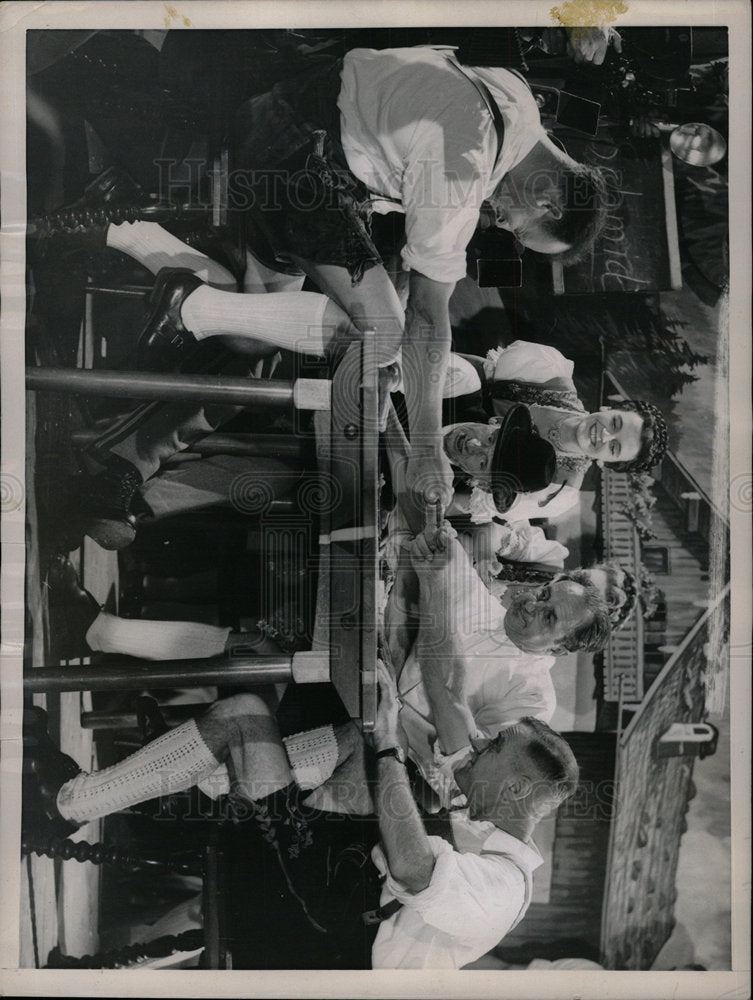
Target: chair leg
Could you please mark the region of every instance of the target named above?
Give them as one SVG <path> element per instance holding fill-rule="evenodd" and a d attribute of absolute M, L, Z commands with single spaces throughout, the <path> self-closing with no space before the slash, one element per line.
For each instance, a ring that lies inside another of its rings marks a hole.
<path fill-rule="evenodd" d="M 45 968 L 67 969 L 82 968 L 121 968 L 141 964 L 181 952 L 193 952 L 204 947 L 204 931 L 194 929 L 175 935 L 167 935 L 148 942 L 139 943 L 122 948 L 83 956 L 79 958 L 62 954 L 58 946 L 54 947 L 49 954 Z"/>

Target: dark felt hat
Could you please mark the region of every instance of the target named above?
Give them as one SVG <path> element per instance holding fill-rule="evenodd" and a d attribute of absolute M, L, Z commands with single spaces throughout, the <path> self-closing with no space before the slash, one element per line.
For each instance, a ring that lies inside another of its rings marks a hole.
<path fill-rule="evenodd" d="M 556 468 L 556 454 L 551 444 L 539 437 L 533 426 L 528 407 L 524 405 L 515 405 L 510 408 L 504 417 L 496 441 L 490 471 L 490 483 L 495 504 L 500 514 L 509 509 L 518 494 L 545 489 L 553 480 Z"/>

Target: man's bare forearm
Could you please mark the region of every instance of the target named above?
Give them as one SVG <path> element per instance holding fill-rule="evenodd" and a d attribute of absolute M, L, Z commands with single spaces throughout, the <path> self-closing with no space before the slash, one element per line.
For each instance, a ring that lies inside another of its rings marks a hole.
<path fill-rule="evenodd" d="M 390 468 L 392 487 L 398 509 L 412 534 L 417 535 L 423 528 L 423 512 L 408 489 L 406 476 L 407 466 L 411 453 L 411 447 L 394 408 L 390 403 L 385 430 L 382 435 L 382 440 L 385 445 Z"/>
<path fill-rule="evenodd" d="M 377 809 L 381 838 L 391 874 L 412 893 L 417 893 L 429 884 L 434 866 L 434 856 L 414 799 L 405 767 L 392 757 L 385 757 L 378 760 Z"/>
<path fill-rule="evenodd" d="M 441 413 L 444 384 L 449 363 L 451 339 L 448 304 L 454 285 L 436 282 L 412 272 L 403 344 L 403 358 L 405 394 L 413 453 L 430 451 L 437 448 L 441 440 Z"/>
<path fill-rule="evenodd" d="M 384 619 L 385 638 L 389 649 L 394 676 L 399 679 L 404 664 L 416 640 L 418 624 L 419 592 L 418 580 L 407 552 L 401 551 L 399 556 L 395 579 L 386 605 Z"/>
<path fill-rule="evenodd" d="M 467 666 L 460 638 L 452 622 L 439 616 L 437 604 L 420 602 L 419 609 L 419 628 L 416 652 L 439 743 L 443 753 L 450 754 L 468 745 L 469 737 L 475 735 L 475 725 L 471 711 L 465 699 L 465 677 Z M 446 602 L 439 602 L 439 607 L 446 606 Z"/>
<path fill-rule="evenodd" d="M 467 570 L 467 558 L 458 540 L 449 540 L 453 549 L 451 561 L 443 568 L 420 574 L 419 627 L 416 650 L 426 693 L 431 709 L 441 748 L 446 755 L 466 746 L 470 736 L 475 735 L 475 724 L 465 696 L 465 684 L 467 665 L 460 629 L 459 600 Z"/>

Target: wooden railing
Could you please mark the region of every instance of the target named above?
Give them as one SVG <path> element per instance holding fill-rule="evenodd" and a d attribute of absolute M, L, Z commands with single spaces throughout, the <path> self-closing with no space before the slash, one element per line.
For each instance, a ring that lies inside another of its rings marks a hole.
<path fill-rule="evenodd" d="M 640 614 L 634 613 L 621 629 L 611 636 L 604 653 L 603 696 L 606 701 L 618 701 L 622 690 L 622 699 L 626 705 L 639 703 L 643 696 L 644 640 L 643 620 Z M 602 471 L 602 484 L 601 501 L 605 560 L 618 562 L 624 569 L 634 575 L 639 587 L 640 545 L 638 535 L 632 523 L 620 507 L 629 499 L 629 489 L 626 474 L 614 471 L 605 467 Z"/>

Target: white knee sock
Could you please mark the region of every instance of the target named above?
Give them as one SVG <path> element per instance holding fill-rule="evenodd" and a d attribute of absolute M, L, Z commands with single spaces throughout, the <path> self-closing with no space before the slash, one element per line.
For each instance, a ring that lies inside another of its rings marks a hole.
<path fill-rule="evenodd" d="M 238 284 L 232 274 L 224 267 L 196 249 L 190 247 L 155 223 L 143 221 L 108 226 L 106 245 L 129 255 L 155 274 L 163 267 L 188 268 L 208 284 L 227 289 L 235 290 Z"/>
<path fill-rule="evenodd" d="M 184 791 L 217 770 L 219 762 L 209 750 L 199 732 L 196 722 L 192 719 L 156 739 L 122 761 L 106 769 L 90 774 L 81 774 L 65 783 L 58 793 L 57 806 L 63 818 L 78 823 L 84 823 L 158 796 Z"/>
<path fill-rule="evenodd" d="M 220 655 L 224 652 L 230 629 L 191 622 L 165 621 L 153 621 L 138 619 L 126 619 L 101 612 L 91 625 L 86 635 L 86 641 L 91 649 L 108 653 L 116 653 L 153 660 L 197 659 Z"/>
<path fill-rule="evenodd" d="M 329 299 L 322 294 L 310 292 L 285 292 L 255 295 L 229 293 L 208 287 L 200 287 L 187 297 L 181 309 L 183 324 L 199 339 L 225 334 L 231 334 L 267 342 L 281 348 L 298 353 L 320 356 L 336 332 L 336 327 L 324 327 L 323 317 Z"/>

